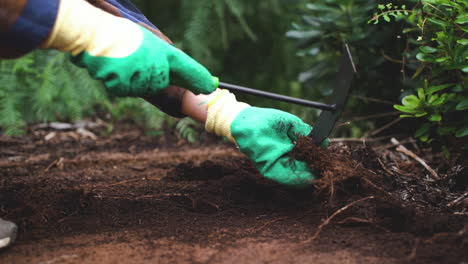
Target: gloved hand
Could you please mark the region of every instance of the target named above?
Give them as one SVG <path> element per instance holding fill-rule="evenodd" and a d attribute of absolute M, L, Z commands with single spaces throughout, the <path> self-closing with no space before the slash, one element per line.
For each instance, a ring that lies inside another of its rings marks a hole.
<path fill-rule="evenodd" d="M 248 105 L 237 101 L 234 95 L 225 90 L 219 90 L 214 93 L 212 98 L 208 104 L 208 115 L 205 127 L 208 132 L 213 132 L 220 136 L 224 136 L 237 144 L 242 152 L 248 156 L 255 164 L 263 176 L 280 183 L 294 187 L 304 187 L 312 184 L 312 180 L 315 178 L 308 168 L 305 162 L 290 159 L 289 153 L 294 149 L 294 143 L 299 136 L 306 136 L 312 131 L 312 127 L 302 121 L 299 117 L 279 110 L 254 107 Z"/>
<path fill-rule="evenodd" d="M 50 37 L 42 46 L 42 48 L 51 48 L 72 53 L 73 62 L 82 67 L 86 67 L 93 78 L 103 81 L 110 92 L 119 96 L 138 96 L 153 95 L 164 89 L 170 84 L 179 85 L 197 94 L 202 93 L 212 93 L 215 89 L 211 75 L 203 66 L 181 51 L 160 39 L 146 29 L 126 19 L 114 16 L 101 10 L 82 0 L 62 0 L 60 4 L 57 19 Z"/>

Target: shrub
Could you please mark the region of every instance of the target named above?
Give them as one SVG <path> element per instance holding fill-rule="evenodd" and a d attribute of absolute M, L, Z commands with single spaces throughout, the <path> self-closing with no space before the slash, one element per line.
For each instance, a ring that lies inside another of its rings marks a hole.
<path fill-rule="evenodd" d="M 392 16 L 397 20 L 404 20 L 408 26 L 402 32 L 407 35 L 409 44 L 403 55 L 409 60 L 414 60 L 416 66 L 412 79 L 417 80 L 422 84 L 418 89 L 413 89 L 414 93 L 403 97 L 401 105 L 395 105 L 396 109 L 405 113 L 402 117 L 417 118 L 422 124 L 414 135 L 423 142 L 430 143 L 436 141 L 440 143 L 446 143 L 454 138 L 463 138 L 465 143 L 468 135 L 468 89 L 467 85 L 468 61 L 468 3 L 463 0 L 425 0 L 419 2 L 408 10 L 403 6 L 399 7 L 393 4 L 379 5 L 379 10 L 369 22 L 379 23 L 381 17 L 389 23 Z"/>

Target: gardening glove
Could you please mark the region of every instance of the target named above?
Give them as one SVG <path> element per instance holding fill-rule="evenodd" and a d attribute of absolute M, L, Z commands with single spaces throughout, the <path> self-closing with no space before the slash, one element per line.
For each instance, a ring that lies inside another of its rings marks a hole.
<path fill-rule="evenodd" d="M 51 48 L 72 53 L 72 62 L 87 69 L 93 78 L 104 81 L 105 85 L 111 93 L 120 96 L 141 96 L 154 95 L 166 88 L 170 84 L 180 85 L 196 94 L 203 93 L 212 93 L 215 89 L 211 75 L 205 68 L 180 50 L 168 44 L 143 27 L 127 19 L 114 16 L 95 7 L 83 0 L 61 0 L 58 13 L 57 19 L 52 32 L 41 48 Z"/>
<path fill-rule="evenodd" d="M 289 154 L 295 146 L 295 142 L 299 136 L 308 136 L 312 130 L 312 127 L 302 121 L 299 117 L 279 110 L 253 107 L 245 103 L 238 102 L 234 95 L 225 90 L 217 90 L 208 104 L 208 115 L 205 127 L 207 131 L 215 133 L 219 136 L 227 137 L 231 141 L 237 144 L 241 151 L 245 154 L 252 160 L 263 176 L 280 183 L 294 187 L 304 187 L 312 184 L 312 180 L 315 178 L 308 168 L 306 163 L 291 159 Z"/>

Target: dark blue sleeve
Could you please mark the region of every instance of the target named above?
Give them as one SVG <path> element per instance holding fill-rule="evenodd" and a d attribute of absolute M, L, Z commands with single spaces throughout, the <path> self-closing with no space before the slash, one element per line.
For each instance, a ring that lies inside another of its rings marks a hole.
<path fill-rule="evenodd" d="M 40 46 L 47 38 L 52 30 L 58 13 L 59 0 L 19 0 L 16 2 L 0 4 L 0 12 L 7 15 L 1 18 L 3 22 L 8 21 L 8 27 L 0 29 L 0 57 L 9 58 L 14 58 L 25 54 Z M 17 8 L 21 5 L 22 9 Z"/>

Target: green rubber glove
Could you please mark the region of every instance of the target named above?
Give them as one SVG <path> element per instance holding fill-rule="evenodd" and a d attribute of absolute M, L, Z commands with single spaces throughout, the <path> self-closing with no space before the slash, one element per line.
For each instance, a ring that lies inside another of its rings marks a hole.
<path fill-rule="evenodd" d="M 254 107 L 250 107 L 243 110 L 234 120 L 231 126 L 231 132 L 232 136 L 236 141 L 241 151 L 247 155 L 255 164 L 263 176 L 277 182 L 291 186 L 300 187 L 310 185 L 315 177 L 309 170 L 305 162 L 290 159 L 289 153 L 294 149 L 294 143 L 299 136 L 307 136 L 312 131 L 312 127 L 305 123 L 298 117 L 285 112 L 273 109 L 266 109 Z"/>
<path fill-rule="evenodd" d="M 120 58 L 94 57 L 86 51 L 72 58 L 72 61 L 79 66 L 87 68 L 91 76 L 96 79 L 103 81 L 110 92 L 119 96 L 136 96 L 153 95 L 166 88 L 169 84 L 181 86 L 191 91 L 196 94 L 213 92 L 215 89 L 211 75 L 208 70 L 183 52 L 160 39 L 143 27 L 139 27 L 143 32 L 143 41 L 138 49 L 128 57 Z"/>
<path fill-rule="evenodd" d="M 299 136 L 308 136 L 312 130 L 312 127 L 305 123 L 297 116 L 275 109 L 252 107 L 244 103 L 237 102 L 234 95 L 226 91 L 217 91 L 208 106 L 208 118 L 205 126 L 207 131 L 214 132 L 218 135 L 227 137 L 232 141 L 236 142 L 242 152 L 248 156 L 254 163 L 262 175 L 279 183 L 294 187 L 304 187 L 312 185 L 312 181 L 316 178 L 310 171 L 306 163 L 291 159 L 290 154 L 295 146 L 295 142 Z M 324 146 L 328 146 L 328 140 L 324 142 Z"/>
<path fill-rule="evenodd" d="M 78 0 L 67 0 L 60 3 L 57 18 L 52 32 L 42 47 L 61 50 L 71 53 L 73 62 L 78 65 L 87 68 L 93 78 L 103 81 L 110 93 L 120 96 L 147 96 L 154 95 L 166 88 L 170 84 L 181 86 L 197 94 L 214 92 L 215 88 L 211 75 L 204 67 L 180 50 L 162 40 L 145 28 L 127 19 L 114 16 L 95 7 L 86 1 Z"/>

